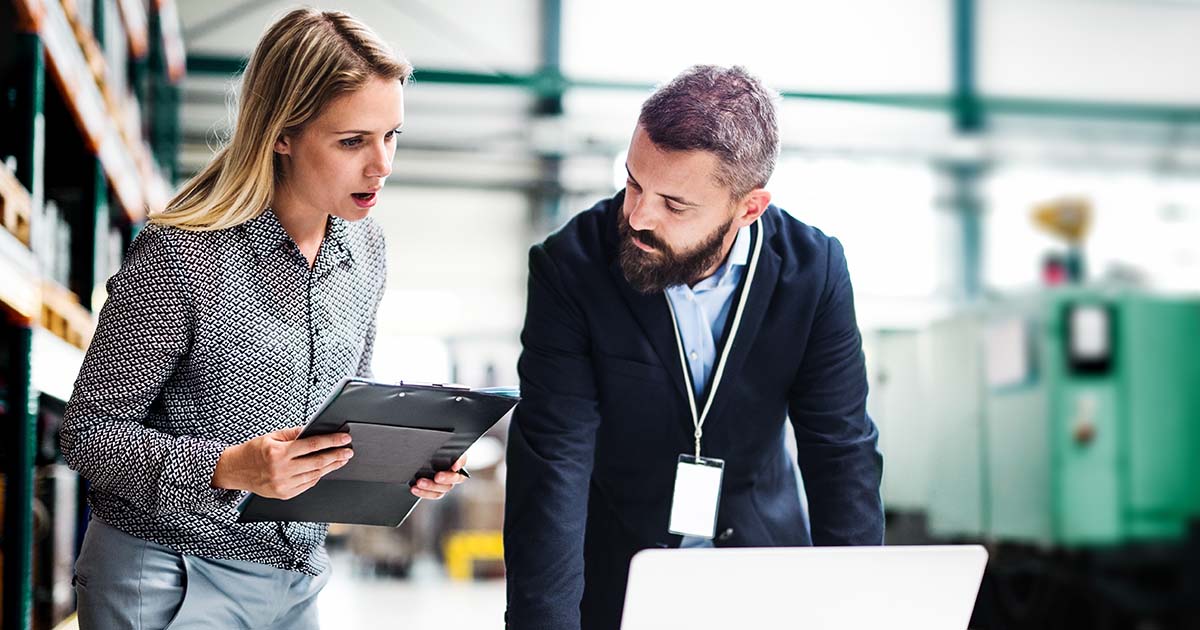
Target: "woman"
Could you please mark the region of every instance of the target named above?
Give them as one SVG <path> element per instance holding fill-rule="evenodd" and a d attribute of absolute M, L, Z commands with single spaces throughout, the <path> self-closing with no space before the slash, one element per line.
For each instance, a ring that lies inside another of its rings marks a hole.
<path fill-rule="evenodd" d="M 403 88 L 412 67 L 363 25 L 345 14 L 304 9 L 289 13 L 268 29 L 254 51 L 244 76 L 235 130 L 230 142 L 135 239 L 119 272 L 108 281 L 108 297 L 67 409 L 60 442 L 68 463 L 90 481 L 93 514 L 75 570 L 80 622 L 82 628 L 317 628 L 315 597 L 329 577 L 324 523 L 236 523 L 236 504 L 249 492 L 285 500 L 304 491 L 352 457 L 348 434 L 296 439 L 302 425 L 344 376 L 369 376 L 376 311 L 384 286 L 385 254 L 382 230 L 367 216 L 388 177 L 403 116 Z M 415 495 L 435 500 L 465 478 L 444 471 L 412 488 Z"/>

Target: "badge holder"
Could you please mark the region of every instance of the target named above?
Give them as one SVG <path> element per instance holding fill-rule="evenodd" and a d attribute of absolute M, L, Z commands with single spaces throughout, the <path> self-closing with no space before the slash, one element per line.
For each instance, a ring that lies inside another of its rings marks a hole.
<path fill-rule="evenodd" d="M 724 461 L 719 459 L 699 457 L 685 454 L 679 455 L 669 525 L 669 533 L 709 539 L 714 539 L 722 484 Z"/>

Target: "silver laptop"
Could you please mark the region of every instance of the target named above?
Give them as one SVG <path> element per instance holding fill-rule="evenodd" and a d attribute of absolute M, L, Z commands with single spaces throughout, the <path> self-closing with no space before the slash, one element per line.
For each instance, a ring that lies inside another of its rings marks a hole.
<path fill-rule="evenodd" d="M 621 630 L 784 628 L 811 630 L 965 630 L 968 625 L 988 556 L 983 546 L 953 546 L 681 549 L 653 549 L 640 552 L 632 559 Z"/>

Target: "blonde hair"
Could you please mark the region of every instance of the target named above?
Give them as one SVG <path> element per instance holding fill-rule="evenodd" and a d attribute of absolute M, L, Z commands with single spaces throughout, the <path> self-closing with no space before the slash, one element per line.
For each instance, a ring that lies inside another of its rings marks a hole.
<path fill-rule="evenodd" d="M 297 134 L 336 97 L 359 89 L 374 78 L 407 82 L 413 67 L 361 22 L 344 13 L 303 8 L 291 11 L 268 29 L 253 52 L 243 76 L 235 127 L 229 142 L 201 172 L 188 181 L 162 212 L 151 216 L 151 222 L 197 231 L 217 230 L 235 226 L 255 218 L 271 203 L 273 191 L 281 176 L 275 142 L 281 136 Z"/>

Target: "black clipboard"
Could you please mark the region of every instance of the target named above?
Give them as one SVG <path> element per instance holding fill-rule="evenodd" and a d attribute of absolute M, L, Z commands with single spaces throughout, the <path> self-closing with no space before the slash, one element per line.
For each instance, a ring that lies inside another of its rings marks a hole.
<path fill-rule="evenodd" d="M 516 405 L 519 399 L 511 389 L 500 393 L 457 386 L 414 384 L 384 384 L 361 379 L 346 379 L 338 386 L 301 432 L 300 438 L 336 432 L 351 432 L 355 456 L 344 467 L 327 475 L 309 490 L 289 500 L 272 499 L 251 494 L 239 504 L 239 522 L 297 521 L 399 526 L 420 500 L 409 491 L 415 479 L 433 477 L 437 471 L 448 470 L 467 449 Z"/>

